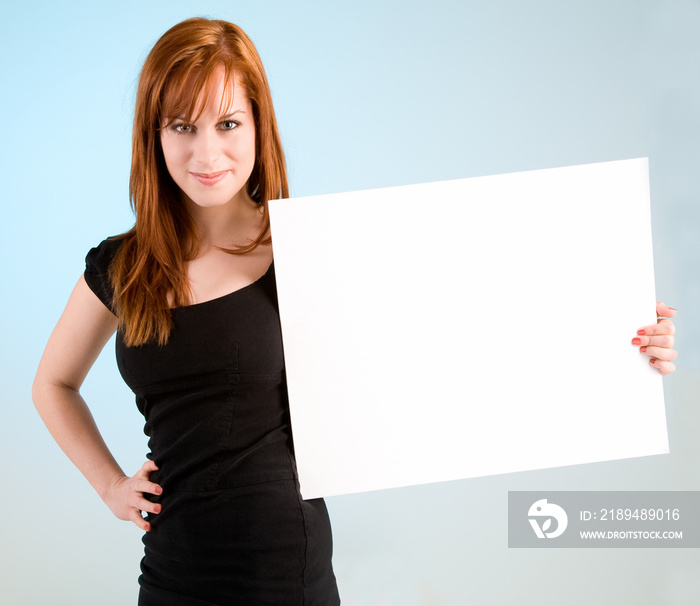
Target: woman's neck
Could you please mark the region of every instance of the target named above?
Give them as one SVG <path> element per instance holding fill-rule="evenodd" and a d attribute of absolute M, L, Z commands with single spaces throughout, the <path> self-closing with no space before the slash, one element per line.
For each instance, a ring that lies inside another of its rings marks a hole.
<path fill-rule="evenodd" d="M 205 208 L 196 204 L 189 200 L 186 201 L 188 210 L 196 225 L 200 236 L 200 251 L 204 251 L 213 247 L 224 247 L 228 248 L 247 244 L 258 236 L 263 224 L 263 215 L 261 207 L 246 194 L 244 199 L 235 199 L 222 206 Z"/>

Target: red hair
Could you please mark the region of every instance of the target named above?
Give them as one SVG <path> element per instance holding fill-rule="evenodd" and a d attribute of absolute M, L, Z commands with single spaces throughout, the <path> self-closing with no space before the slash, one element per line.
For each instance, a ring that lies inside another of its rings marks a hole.
<path fill-rule="evenodd" d="M 135 108 L 130 186 L 130 201 L 136 215 L 135 227 L 118 238 L 123 240 L 109 270 L 114 290 L 114 307 L 126 346 L 138 346 L 150 341 L 166 344 L 172 326 L 169 299 L 177 306 L 188 304 L 190 294 L 184 264 L 196 256 L 199 244 L 199 234 L 166 167 L 160 141 L 160 131 L 173 117 L 182 115 L 189 122 L 197 119 L 213 89 L 214 74 L 223 66 L 225 91 L 233 84 L 234 76 L 248 94 L 253 111 L 256 135 L 256 153 L 254 167 L 246 186 L 249 195 L 262 208 L 263 227 L 257 238 L 247 245 L 225 250 L 232 254 L 245 254 L 260 245 L 270 243 L 268 200 L 289 196 L 285 162 L 268 83 L 261 60 L 251 40 L 239 27 L 226 21 L 192 18 L 175 25 L 158 40 L 145 61 L 139 80 Z"/>

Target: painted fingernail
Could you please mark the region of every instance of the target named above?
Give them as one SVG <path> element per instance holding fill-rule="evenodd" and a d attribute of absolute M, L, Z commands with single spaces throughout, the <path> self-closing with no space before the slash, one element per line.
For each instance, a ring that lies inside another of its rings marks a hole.
<path fill-rule="evenodd" d="M 670 307 L 668 308 L 674 311 L 678 311 L 677 310 L 676 308 L 670 308 Z"/>
<path fill-rule="evenodd" d="M 638 335 L 646 335 L 646 333 L 644 329 L 639 329 L 637 332 Z"/>
<path fill-rule="evenodd" d="M 158 505 L 154 507 L 155 514 L 156 513 L 160 513 L 161 511 L 161 507 L 162 506 Z"/>
<path fill-rule="evenodd" d="M 637 338 L 635 338 L 632 340 L 632 344 L 635 345 L 640 345 L 641 343 L 641 339 Z"/>
<path fill-rule="evenodd" d="M 652 358 L 649 361 L 649 363 L 653 365 L 655 363 L 656 359 Z"/>
<path fill-rule="evenodd" d="M 648 347 L 644 346 L 640 348 L 640 352 L 643 353 L 645 353 L 647 349 L 647 348 Z"/>
<path fill-rule="evenodd" d="M 156 494 L 162 494 L 162 489 L 161 487 L 157 487 L 154 489 L 155 493 Z"/>

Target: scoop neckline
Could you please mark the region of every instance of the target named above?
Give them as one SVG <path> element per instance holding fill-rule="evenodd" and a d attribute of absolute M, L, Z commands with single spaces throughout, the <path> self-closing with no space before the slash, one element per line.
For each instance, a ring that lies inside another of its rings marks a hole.
<path fill-rule="evenodd" d="M 274 264 L 274 259 L 268 267 L 264 274 L 253 282 L 223 295 L 204 301 L 187 305 L 170 308 L 170 311 L 185 310 L 195 308 L 222 301 L 251 288 L 255 286 L 268 276 L 273 268 Z"/>

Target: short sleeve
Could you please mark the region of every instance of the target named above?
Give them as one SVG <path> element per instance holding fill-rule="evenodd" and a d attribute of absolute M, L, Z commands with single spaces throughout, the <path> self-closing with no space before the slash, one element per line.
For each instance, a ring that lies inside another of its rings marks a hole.
<path fill-rule="evenodd" d="M 91 249 L 88 253 L 85 259 L 86 267 L 84 274 L 85 281 L 89 287 L 102 302 L 106 306 L 113 312 L 113 291 L 109 274 L 109 268 L 122 240 L 112 239 L 106 239 L 97 246 Z"/>

